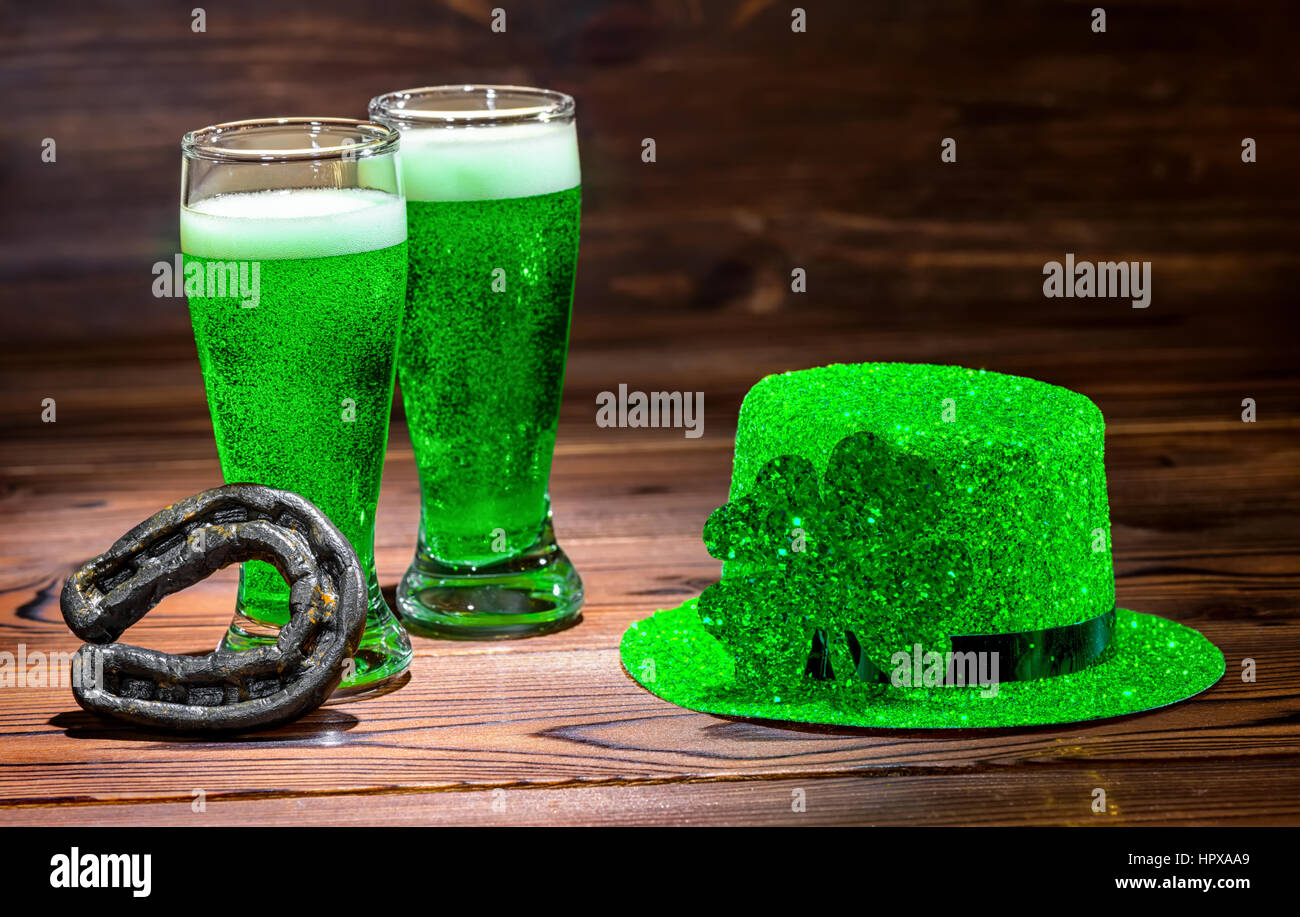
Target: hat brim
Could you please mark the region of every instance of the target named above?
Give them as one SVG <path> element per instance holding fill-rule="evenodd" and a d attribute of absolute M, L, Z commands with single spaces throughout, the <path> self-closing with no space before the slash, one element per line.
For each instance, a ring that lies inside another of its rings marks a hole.
<path fill-rule="evenodd" d="M 1071 674 L 996 684 L 996 691 L 978 686 L 915 688 L 868 685 L 842 692 L 808 681 L 765 693 L 734 683 L 730 653 L 700 624 L 693 599 L 675 609 L 661 611 L 629 627 L 621 642 L 621 659 L 628 673 L 648 691 L 678 706 L 716 715 L 842 726 L 888 729 L 990 728 L 1063 724 L 1126 715 L 1162 707 L 1191 697 L 1213 686 L 1226 671 L 1223 653 L 1196 630 L 1159 616 L 1118 609 L 1114 636 L 1104 655 L 1095 664 Z"/>

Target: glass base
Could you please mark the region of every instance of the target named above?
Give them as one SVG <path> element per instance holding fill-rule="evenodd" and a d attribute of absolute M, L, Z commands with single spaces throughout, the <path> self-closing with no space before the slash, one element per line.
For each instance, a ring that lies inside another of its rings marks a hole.
<path fill-rule="evenodd" d="M 470 568 L 452 566 L 436 561 L 419 548 L 397 591 L 398 614 L 411 633 L 442 638 L 474 640 L 521 638 L 555 632 L 579 623 L 584 587 L 574 565 L 556 543 L 549 518 L 531 549 L 497 564 Z"/>
<path fill-rule="evenodd" d="M 361 642 L 352 659 L 351 675 L 346 674 L 332 696 L 354 695 L 384 688 L 389 681 L 404 673 L 414 653 L 408 636 L 381 596 L 372 595 L 371 604 Z M 222 650 L 241 651 L 274 644 L 279 634 L 278 626 L 257 621 L 238 610 L 220 646 Z"/>

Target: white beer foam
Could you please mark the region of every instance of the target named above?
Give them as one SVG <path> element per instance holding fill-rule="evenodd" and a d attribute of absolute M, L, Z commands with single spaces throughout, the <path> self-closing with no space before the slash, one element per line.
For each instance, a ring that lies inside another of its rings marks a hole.
<path fill-rule="evenodd" d="M 403 131 L 399 153 L 406 196 L 411 201 L 466 201 L 526 197 L 571 189 L 581 183 L 575 122 L 542 122 L 503 126 L 414 127 Z"/>
<path fill-rule="evenodd" d="M 357 253 L 390 247 L 407 240 L 407 229 L 404 199 L 382 191 L 356 188 L 306 188 L 218 194 L 180 209 L 181 251 L 194 256 L 238 260 L 306 258 Z"/>

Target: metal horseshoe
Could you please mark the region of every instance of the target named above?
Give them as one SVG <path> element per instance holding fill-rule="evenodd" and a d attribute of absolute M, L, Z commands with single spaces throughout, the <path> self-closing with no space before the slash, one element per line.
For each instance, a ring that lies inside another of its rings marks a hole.
<path fill-rule="evenodd" d="M 103 554 L 89 561 L 65 581 L 60 604 L 67 625 L 88 644 L 79 649 L 74 662 L 82 676 L 74 681 L 74 696 L 83 709 L 149 727 L 182 731 L 236 731 L 270 727 L 292 720 L 321 705 L 341 680 L 344 662 L 357 651 L 368 607 L 366 580 L 351 544 L 316 506 L 296 494 L 255 484 L 230 484 L 200 493 L 164 509 L 126 533 Z M 167 595 L 194 584 L 231 563 L 257 559 L 273 564 L 290 585 L 290 615 L 275 644 L 246 651 L 217 650 L 202 656 L 175 655 L 113 642 Z"/>

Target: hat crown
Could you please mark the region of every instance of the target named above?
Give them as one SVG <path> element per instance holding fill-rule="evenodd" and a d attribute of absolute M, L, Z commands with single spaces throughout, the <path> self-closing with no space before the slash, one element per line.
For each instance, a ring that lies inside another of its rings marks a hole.
<path fill-rule="evenodd" d="M 818 627 L 817 614 L 866 637 L 883 656 L 917 641 L 938 646 L 950 635 L 1027 631 L 1085 621 L 1109 610 L 1114 602 L 1103 450 L 1104 424 L 1100 410 L 1084 395 L 1036 380 L 952 366 L 879 363 L 829 366 L 766 377 L 751 389 L 740 408 L 730 502 L 711 517 L 704 535 L 712 553 L 724 560 L 724 586 L 731 608 L 743 607 L 745 584 L 769 594 L 778 581 L 787 601 L 802 602 Z"/>

